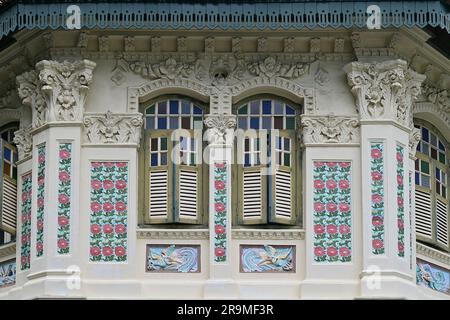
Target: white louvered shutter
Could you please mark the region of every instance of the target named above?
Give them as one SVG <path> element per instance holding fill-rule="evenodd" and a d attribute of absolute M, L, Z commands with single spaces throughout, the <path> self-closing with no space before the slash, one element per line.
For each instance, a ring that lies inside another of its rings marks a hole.
<path fill-rule="evenodd" d="M 15 148 L 4 141 L 0 139 L 0 170 L 0 228 L 5 231 L 12 234 L 16 234 L 17 214 L 17 182 L 15 179 L 13 172 L 15 172 L 14 166 L 15 156 Z M 8 153 L 8 158 L 3 157 Z"/>
<path fill-rule="evenodd" d="M 291 225 L 296 223 L 296 187 L 295 183 L 296 159 L 295 136 L 293 132 L 280 130 L 278 135 L 271 135 L 271 152 L 274 169 L 273 175 L 270 176 L 270 186 L 271 190 L 270 205 L 270 213 L 269 218 L 271 222 Z"/>
<path fill-rule="evenodd" d="M 437 241 L 438 243 L 447 247 L 448 245 L 448 241 L 449 235 L 448 231 L 449 227 L 448 222 L 448 206 L 446 202 L 438 197 L 437 196 L 436 203 L 436 235 Z"/>
<path fill-rule="evenodd" d="M 238 223 L 244 225 L 251 225 L 267 223 L 267 164 L 265 164 L 267 152 L 267 146 L 266 142 L 258 141 L 258 137 L 244 134 L 243 138 L 238 141 L 238 146 L 237 150 L 239 159 L 238 166 L 238 180 L 239 184 L 238 195 Z M 264 138 L 259 137 L 259 139 L 264 140 Z"/>
<path fill-rule="evenodd" d="M 174 193 L 170 191 L 172 183 L 171 182 L 170 157 L 171 147 L 169 142 L 170 135 L 166 132 L 156 131 L 147 135 L 147 146 L 146 155 L 150 161 L 145 161 L 148 168 L 148 201 L 147 206 L 148 218 L 148 222 L 153 224 L 173 222 L 173 212 L 171 196 Z M 152 162 L 152 156 L 156 158 L 156 162 Z"/>
<path fill-rule="evenodd" d="M 432 203 L 431 194 L 427 192 L 418 189 L 418 186 L 416 186 L 415 195 L 415 213 L 416 233 L 421 236 L 431 239 L 432 235 Z"/>

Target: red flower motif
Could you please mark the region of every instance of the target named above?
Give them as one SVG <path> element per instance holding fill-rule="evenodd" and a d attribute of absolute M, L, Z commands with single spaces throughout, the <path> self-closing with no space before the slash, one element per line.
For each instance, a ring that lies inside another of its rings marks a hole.
<path fill-rule="evenodd" d="M 403 177 L 401 175 L 397 175 L 397 184 L 400 186 L 404 185 L 403 184 Z"/>
<path fill-rule="evenodd" d="M 342 234 L 349 234 L 350 232 L 350 226 L 349 226 L 345 224 L 341 225 L 339 227 L 339 232 Z"/>
<path fill-rule="evenodd" d="M 70 176 L 67 171 L 63 171 L 59 173 L 59 180 L 62 182 L 68 182 L 70 180 Z"/>
<path fill-rule="evenodd" d="M 380 249 L 384 247 L 384 245 L 383 241 L 379 240 L 380 239 L 376 239 L 372 241 L 372 247 L 375 249 Z"/>
<path fill-rule="evenodd" d="M 67 204 L 69 201 L 70 200 L 69 197 L 63 194 L 60 194 L 58 197 L 59 203 L 62 204 Z"/>
<path fill-rule="evenodd" d="M 327 162 L 326 165 L 331 168 L 336 166 L 337 163 L 335 162 Z"/>
<path fill-rule="evenodd" d="M 324 182 L 321 180 L 314 180 L 314 188 L 317 189 L 323 189 L 324 187 Z"/>
<path fill-rule="evenodd" d="M 118 168 L 122 168 L 127 166 L 127 162 L 117 162 L 116 165 Z"/>
<path fill-rule="evenodd" d="M 90 229 L 92 234 L 99 234 L 101 231 L 101 227 L 97 224 L 92 224 Z"/>
<path fill-rule="evenodd" d="M 396 158 L 398 162 L 402 162 L 403 160 L 403 155 L 399 152 L 396 153 Z"/>
<path fill-rule="evenodd" d="M 345 213 L 349 212 L 350 208 L 350 206 L 346 203 L 343 202 L 339 204 L 339 210 L 344 213 Z"/>
<path fill-rule="evenodd" d="M 404 220 L 402 219 L 397 219 L 397 223 L 398 229 L 404 229 Z"/>
<path fill-rule="evenodd" d="M 220 203 L 215 203 L 215 210 L 218 212 L 223 212 L 225 210 L 225 206 L 224 204 L 219 202 Z"/>
<path fill-rule="evenodd" d="M 401 253 L 405 252 L 404 251 L 404 244 L 402 242 L 398 242 L 398 251 Z"/>
<path fill-rule="evenodd" d="M 103 209 L 105 212 L 109 212 L 113 211 L 114 207 L 110 202 L 105 202 L 103 205 Z"/>
<path fill-rule="evenodd" d="M 102 183 L 98 180 L 92 180 L 91 183 L 91 188 L 94 190 L 100 190 L 102 187 Z"/>
<path fill-rule="evenodd" d="M 101 252 L 100 248 L 98 246 L 94 246 L 90 248 L 90 252 L 91 256 L 99 256 Z"/>
<path fill-rule="evenodd" d="M 58 225 L 61 226 L 66 226 L 69 222 L 69 221 L 66 217 L 62 216 L 61 216 L 59 217 L 58 218 Z"/>
<path fill-rule="evenodd" d="M 321 257 L 325 255 L 325 251 L 323 247 L 315 247 L 314 250 L 314 255 L 318 257 Z"/>
<path fill-rule="evenodd" d="M 382 202 L 383 201 L 383 197 L 379 194 L 373 194 L 372 197 L 372 202 L 376 204 L 378 204 Z"/>
<path fill-rule="evenodd" d="M 218 234 L 223 234 L 225 232 L 225 228 L 221 225 L 215 225 L 215 233 Z"/>
<path fill-rule="evenodd" d="M 113 188 L 114 187 L 114 183 L 110 180 L 105 180 L 104 179 L 103 184 L 104 189 L 109 190 Z"/>
<path fill-rule="evenodd" d="M 317 203 L 314 203 L 314 211 L 319 212 L 320 212 L 324 211 L 325 207 L 323 203 L 319 202 L 315 202 Z"/>
<path fill-rule="evenodd" d="M 122 224 L 117 224 L 115 227 L 115 231 L 117 234 L 121 234 L 125 233 L 126 229 L 124 225 Z"/>
<path fill-rule="evenodd" d="M 92 162 L 91 164 L 92 168 L 100 168 L 102 165 L 102 163 L 100 162 Z"/>
<path fill-rule="evenodd" d="M 127 186 L 127 185 L 126 181 L 122 180 L 118 180 L 116 183 L 116 188 L 119 190 L 125 189 Z"/>
<path fill-rule="evenodd" d="M 111 247 L 107 246 L 105 246 L 104 248 L 103 246 L 102 253 L 103 255 L 107 257 L 112 255 L 113 252 Z"/>
<path fill-rule="evenodd" d="M 28 243 L 28 237 L 27 235 L 23 235 L 21 238 L 21 242 L 23 246 L 24 245 Z"/>
<path fill-rule="evenodd" d="M 125 211 L 126 210 L 126 206 L 124 202 L 120 201 L 116 203 L 115 206 L 116 211 L 121 212 Z"/>
<path fill-rule="evenodd" d="M 97 202 L 92 202 L 91 205 L 91 211 L 96 213 L 100 211 L 101 209 L 101 205 Z"/>
<path fill-rule="evenodd" d="M 319 224 L 315 224 L 317 225 L 314 225 L 314 232 L 317 234 L 323 234 L 325 230 L 323 225 Z"/>
<path fill-rule="evenodd" d="M 331 225 L 327 225 L 327 233 L 330 234 L 335 234 L 337 233 L 337 229 L 336 225 L 330 224 Z"/>
<path fill-rule="evenodd" d="M 340 180 L 339 183 L 339 188 L 344 190 L 349 188 L 349 181 L 344 179 L 345 180 Z"/>
<path fill-rule="evenodd" d="M 37 242 L 36 245 L 36 250 L 39 252 L 43 250 L 43 243 L 41 242 Z"/>
<path fill-rule="evenodd" d="M 398 208 L 399 207 L 403 207 L 404 203 L 404 201 L 402 197 L 398 196 L 397 199 Z"/>
<path fill-rule="evenodd" d="M 382 157 L 382 153 L 381 150 L 380 150 L 376 148 L 377 149 L 372 149 L 371 153 L 371 157 L 374 159 L 378 159 Z"/>
<path fill-rule="evenodd" d="M 383 219 L 380 217 L 374 216 L 376 217 L 372 217 L 372 225 L 376 227 L 378 227 L 382 225 L 383 225 Z"/>
<path fill-rule="evenodd" d="M 104 162 L 103 165 L 108 168 L 112 168 L 115 164 L 114 162 Z"/>
<path fill-rule="evenodd" d="M 59 155 L 60 159 L 67 160 L 65 159 L 69 159 L 71 155 L 69 151 L 65 150 L 60 150 Z"/>
<path fill-rule="evenodd" d="M 215 189 L 218 190 L 224 190 L 225 188 L 225 183 L 222 181 L 215 181 Z"/>
<path fill-rule="evenodd" d="M 225 249 L 221 247 L 217 247 L 219 248 L 215 248 L 215 256 L 217 257 L 221 257 L 225 255 Z"/>
<path fill-rule="evenodd" d="M 66 249 L 68 246 L 68 242 L 64 239 L 59 239 L 57 243 L 58 247 L 58 248 L 62 249 Z"/>
<path fill-rule="evenodd" d="M 40 196 L 37 200 L 38 209 L 39 208 L 43 208 L 44 206 L 44 199 L 41 197 Z"/>
<path fill-rule="evenodd" d="M 37 228 L 38 230 L 42 230 L 44 225 L 43 222 L 43 220 L 42 219 L 38 219 L 37 222 Z"/>
<path fill-rule="evenodd" d="M 332 212 L 338 211 L 337 210 L 337 205 L 333 202 L 328 202 L 326 206 L 327 211 Z"/>
<path fill-rule="evenodd" d="M 225 167 L 225 163 L 215 163 L 215 167 L 221 169 Z"/>
<path fill-rule="evenodd" d="M 22 198 L 22 202 L 24 202 L 28 200 L 28 194 L 29 193 L 25 192 L 23 194 L 22 192 L 21 200 Z"/>
<path fill-rule="evenodd" d="M 341 257 L 346 257 L 350 256 L 351 252 L 349 248 L 345 247 L 343 247 L 339 249 L 339 253 Z"/>
<path fill-rule="evenodd" d="M 103 231 L 105 234 L 109 234 L 113 232 L 114 228 L 109 224 L 105 224 L 104 226 L 103 224 Z"/>
<path fill-rule="evenodd" d="M 371 173 L 372 179 L 374 181 L 380 181 L 382 178 L 382 174 L 380 172 L 376 171 L 375 171 Z"/>
<path fill-rule="evenodd" d="M 45 177 L 43 176 L 39 176 L 38 179 L 38 184 L 39 186 L 43 186 L 45 182 Z"/>
<path fill-rule="evenodd" d="M 333 257 L 337 255 L 338 253 L 337 249 L 334 247 L 330 247 L 328 248 L 327 249 L 327 255 L 331 257 Z"/>
<path fill-rule="evenodd" d="M 39 164 L 43 164 L 45 161 L 45 155 L 42 155 L 42 154 L 38 156 L 38 162 Z"/>
<path fill-rule="evenodd" d="M 339 166 L 342 168 L 348 168 L 350 166 L 350 162 L 339 162 Z"/>
<path fill-rule="evenodd" d="M 316 168 L 324 166 L 324 162 L 315 161 L 314 164 L 314 165 Z"/>
<path fill-rule="evenodd" d="M 333 189 L 337 187 L 337 183 L 334 180 L 330 179 L 332 180 L 328 180 L 326 183 L 326 187 L 329 189 Z"/>
<path fill-rule="evenodd" d="M 125 255 L 125 248 L 122 246 L 117 246 L 114 251 L 116 256 L 121 257 Z"/>

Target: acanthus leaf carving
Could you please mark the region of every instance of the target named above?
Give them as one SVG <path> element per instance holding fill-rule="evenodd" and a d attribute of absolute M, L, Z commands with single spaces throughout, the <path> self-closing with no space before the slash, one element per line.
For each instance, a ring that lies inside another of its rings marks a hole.
<path fill-rule="evenodd" d="M 332 115 L 320 116 L 303 116 L 301 120 L 302 133 L 303 143 L 307 144 L 324 143 L 338 143 L 342 144 L 355 143 L 360 143 L 360 125 L 358 120 L 356 117 L 344 116 L 337 116 L 330 114 Z"/>
<path fill-rule="evenodd" d="M 413 128 L 410 133 L 409 136 L 409 153 L 411 158 L 415 157 L 417 146 L 421 139 L 421 130 L 418 128 Z"/>
<path fill-rule="evenodd" d="M 21 160 L 31 156 L 32 148 L 32 137 L 31 132 L 32 128 L 31 126 L 29 127 L 20 129 L 14 133 L 14 143 L 16 144 L 18 151 L 19 159 Z"/>
<path fill-rule="evenodd" d="M 17 86 L 18 94 L 24 105 L 30 107 L 32 111 L 32 127 L 35 128 L 39 127 L 45 124 L 47 121 L 48 108 L 46 102 L 42 93 L 40 89 L 40 85 L 37 72 L 33 70 L 32 71 L 26 72 L 16 77 Z"/>
<path fill-rule="evenodd" d="M 93 61 L 86 60 L 71 62 L 67 61 L 61 62 L 44 60 L 36 64 L 36 68 L 39 72 L 39 79 L 42 86 L 41 88 L 49 108 L 48 121 L 81 121 L 83 115 L 85 102 L 88 90 L 93 78 L 93 70 L 96 65 Z"/>
<path fill-rule="evenodd" d="M 143 123 L 143 116 L 141 113 L 129 114 L 115 114 L 109 111 L 104 114 L 86 114 L 83 121 L 85 129 L 85 139 L 88 143 L 97 144 L 109 144 L 113 143 L 124 144 L 139 144 L 141 136 L 141 130 Z"/>
<path fill-rule="evenodd" d="M 210 114 L 205 117 L 204 123 L 208 129 L 207 136 L 211 144 L 219 145 L 230 144 L 230 140 L 232 140 L 233 135 L 233 131 L 236 126 L 236 115 L 226 115 L 222 114 L 216 115 Z"/>
<path fill-rule="evenodd" d="M 249 73 L 255 76 L 276 77 L 280 77 L 288 79 L 296 79 L 307 73 L 310 65 L 303 63 L 283 64 L 274 57 L 269 56 L 265 59 L 261 61 L 255 62 L 249 65 L 248 68 Z"/>

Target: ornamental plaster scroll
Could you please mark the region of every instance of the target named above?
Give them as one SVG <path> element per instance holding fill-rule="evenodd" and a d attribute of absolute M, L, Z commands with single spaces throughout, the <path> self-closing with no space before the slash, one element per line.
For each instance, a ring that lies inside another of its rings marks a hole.
<path fill-rule="evenodd" d="M 40 89 L 40 85 L 38 73 L 34 70 L 31 70 L 20 75 L 16 77 L 17 88 L 19 97 L 24 105 L 30 107 L 32 111 L 32 127 L 35 128 L 39 127 L 45 124 L 47 121 L 48 108 L 42 92 Z"/>
<path fill-rule="evenodd" d="M 86 113 L 84 117 L 84 136 L 85 142 L 95 144 L 111 144 L 115 143 L 120 144 L 134 144 L 138 145 L 140 142 L 141 134 L 143 123 L 143 115 L 140 113 L 129 114 L 113 113 L 109 111 L 105 113 Z"/>
<path fill-rule="evenodd" d="M 31 132 L 32 131 L 32 127 L 30 125 L 29 127 L 20 129 L 14 133 L 14 142 L 16 145 L 18 150 L 19 160 L 21 160 L 30 157 L 31 155 L 33 143 Z"/>
<path fill-rule="evenodd" d="M 407 63 L 402 60 L 392 60 L 379 63 L 367 63 L 353 62 L 346 66 L 346 70 L 348 79 L 348 83 L 351 88 L 352 94 L 356 97 L 357 110 L 360 114 L 361 119 L 387 119 L 396 121 L 406 127 L 410 127 L 412 122 L 411 116 L 413 103 L 419 95 L 421 90 L 421 84 L 426 77 L 417 73 L 408 68 Z"/>
<path fill-rule="evenodd" d="M 83 117 L 85 103 L 88 90 L 93 78 L 93 71 L 96 65 L 93 61 L 85 60 L 70 62 L 66 61 L 62 62 L 44 60 L 36 64 L 36 68 L 39 72 L 39 78 L 41 85 L 41 90 L 46 101 L 49 111 L 47 121 L 81 121 Z"/>
<path fill-rule="evenodd" d="M 180 90 L 186 90 L 202 100 L 207 100 L 212 94 L 212 88 L 205 85 L 198 81 L 189 79 L 177 78 L 173 79 L 160 79 L 148 82 L 139 87 L 128 87 L 128 102 L 127 111 L 131 113 L 138 112 L 140 99 L 150 97 L 161 91 L 167 91 L 180 92 Z"/>
<path fill-rule="evenodd" d="M 330 114 L 332 115 L 320 116 L 302 116 L 301 121 L 303 143 L 307 144 L 324 143 L 338 143 L 343 144 L 360 143 L 360 125 L 357 117 L 343 116 L 337 116 Z"/>
<path fill-rule="evenodd" d="M 414 158 L 416 153 L 417 146 L 421 139 L 421 130 L 417 128 L 413 128 L 410 133 L 409 136 L 409 154 L 410 158 Z"/>
<path fill-rule="evenodd" d="M 206 136 L 209 142 L 214 145 L 219 145 L 232 144 L 233 135 L 234 129 L 236 126 L 236 115 L 225 115 L 221 114 L 217 115 L 213 114 L 208 114 L 210 115 L 206 115 L 204 122 L 207 128 Z"/>

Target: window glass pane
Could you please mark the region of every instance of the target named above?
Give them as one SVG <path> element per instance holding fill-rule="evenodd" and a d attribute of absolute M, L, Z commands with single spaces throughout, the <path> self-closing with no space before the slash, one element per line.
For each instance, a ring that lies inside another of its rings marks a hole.
<path fill-rule="evenodd" d="M 429 145 L 426 143 L 422 143 L 422 153 L 425 153 L 423 154 L 429 155 Z"/>
<path fill-rule="evenodd" d="M 245 152 L 249 152 L 249 140 L 248 138 L 244 140 L 244 150 Z"/>
<path fill-rule="evenodd" d="M 1 136 L 1 140 L 2 139 L 6 141 L 9 141 L 8 132 L 8 131 L 4 132 L 3 132 Z"/>
<path fill-rule="evenodd" d="M 421 178 L 422 182 L 422 186 L 426 188 L 430 188 L 430 180 L 429 176 L 423 175 L 422 173 Z"/>
<path fill-rule="evenodd" d="M 13 167 L 13 179 L 17 181 L 17 168 L 15 167 Z"/>
<path fill-rule="evenodd" d="M 284 166 L 286 166 L 290 167 L 290 154 L 284 154 Z"/>
<path fill-rule="evenodd" d="M 430 133 L 431 143 L 433 146 L 437 147 L 437 137 L 432 133 Z"/>
<path fill-rule="evenodd" d="M 191 114 L 190 102 L 187 100 L 182 100 L 182 114 Z"/>
<path fill-rule="evenodd" d="M 277 160 L 276 165 L 281 165 L 282 161 L 282 154 L 281 152 L 277 152 L 277 156 L 276 158 Z"/>
<path fill-rule="evenodd" d="M 158 150 L 158 139 L 156 138 L 152 138 L 151 141 L 151 151 L 155 151 Z"/>
<path fill-rule="evenodd" d="M 259 118 L 257 117 L 251 117 L 250 120 L 250 128 L 253 129 L 257 129 L 261 128 L 259 126 Z"/>
<path fill-rule="evenodd" d="M 439 141 L 439 149 L 443 151 L 445 151 L 445 148 L 441 141 Z"/>
<path fill-rule="evenodd" d="M 165 153 L 161 153 L 161 165 L 167 165 L 167 153 L 163 152 Z"/>
<path fill-rule="evenodd" d="M 187 138 L 183 137 L 180 137 L 180 149 L 183 150 L 187 150 Z"/>
<path fill-rule="evenodd" d="M 179 112 L 179 101 L 177 100 L 170 100 L 170 114 L 178 114 Z"/>
<path fill-rule="evenodd" d="M 158 117 L 158 129 L 167 129 L 167 118 L 165 117 Z"/>
<path fill-rule="evenodd" d="M 194 152 L 196 151 L 196 143 L 195 139 L 190 139 L 190 143 L 191 147 L 190 145 L 190 150 Z"/>
<path fill-rule="evenodd" d="M 249 113 L 246 111 L 248 111 L 247 109 L 247 105 L 242 106 L 238 111 L 238 114 L 245 114 Z"/>
<path fill-rule="evenodd" d="M 151 166 L 157 166 L 158 164 L 158 154 L 156 153 L 152 153 L 151 156 Z"/>
<path fill-rule="evenodd" d="M 201 108 L 197 106 L 194 106 L 193 114 L 203 114 L 203 112 Z"/>
<path fill-rule="evenodd" d="M 238 128 L 246 130 L 247 128 L 247 118 L 245 117 L 239 117 L 238 120 Z"/>
<path fill-rule="evenodd" d="M 446 159 L 445 154 L 440 152 L 439 155 L 439 161 L 444 164 L 446 163 Z"/>
<path fill-rule="evenodd" d="M 274 129 L 278 129 L 282 130 L 283 128 L 283 117 L 277 116 L 275 116 L 274 119 Z"/>
<path fill-rule="evenodd" d="M 415 175 L 415 183 L 416 185 L 420 185 L 420 173 L 416 172 Z"/>
<path fill-rule="evenodd" d="M 290 139 L 288 138 L 284 138 L 284 150 L 286 151 L 290 151 Z"/>
<path fill-rule="evenodd" d="M 440 195 L 441 195 L 441 191 L 440 184 L 437 180 L 435 183 L 436 193 Z"/>
<path fill-rule="evenodd" d="M 178 117 L 170 117 L 170 129 L 178 129 L 179 119 Z"/>
<path fill-rule="evenodd" d="M 295 115 L 295 109 L 291 107 L 286 105 L 286 114 L 289 115 Z"/>
<path fill-rule="evenodd" d="M 154 114 L 155 112 L 155 105 L 153 105 L 149 107 L 146 109 L 146 114 Z"/>
<path fill-rule="evenodd" d="M 437 150 L 433 148 L 431 148 L 431 157 L 436 160 L 437 160 Z"/>
<path fill-rule="evenodd" d="M 274 114 L 280 115 L 284 114 L 284 110 L 283 106 L 279 101 L 275 101 L 274 104 Z"/>
<path fill-rule="evenodd" d="M 255 149 L 256 151 L 260 151 L 260 138 L 256 138 L 255 141 Z"/>
<path fill-rule="evenodd" d="M 279 150 L 281 149 L 282 137 L 276 137 L 276 144 L 275 148 L 278 150 Z"/>
<path fill-rule="evenodd" d="M 154 128 L 155 117 L 147 117 L 146 120 L 146 129 L 154 129 L 155 127 Z"/>
<path fill-rule="evenodd" d="M 182 117 L 181 126 L 182 129 L 190 129 L 191 125 L 190 127 L 191 118 L 189 117 Z"/>
<path fill-rule="evenodd" d="M 167 112 L 167 105 L 166 101 L 163 101 L 158 103 L 158 114 L 166 114 Z"/>
<path fill-rule="evenodd" d="M 250 158 L 249 154 L 245 154 L 244 159 L 244 166 L 250 166 Z"/>
<path fill-rule="evenodd" d="M 429 168 L 429 163 L 425 161 L 422 160 L 421 163 L 421 172 L 428 174 L 430 173 Z"/>
<path fill-rule="evenodd" d="M 253 114 L 260 114 L 260 107 L 259 109 L 260 101 L 258 100 L 254 101 L 253 100 L 250 104 L 250 113 Z"/>
<path fill-rule="evenodd" d="M 7 161 L 11 161 L 11 150 L 9 148 L 5 147 L 4 148 L 4 159 L 9 160 Z"/>
<path fill-rule="evenodd" d="M 420 169 L 419 168 L 419 164 L 420 160 L 418 159 L 416 159 L 415 162 L 415 170 L 419 171 Z"/>
<path fill-rule="evenodd" d="M 420 152 L 421 148 L 421 142 L 419 142 L 416 148 L 416 150 Z"/>
<path fill-rule="evenodd" d="M 437 167 L 435 170 L 435 175 L 436 179 L 440 180 L 440 171 Z"/>
<path fill-rule="evenodd" d="M 422 127 L 422 140 L 423 140 L 427 142 L 429 142 L 429 132 L 427 128 Z"/>
<path fill-rule="evenodd" d="M 271 108 L 272 104 L 272 101 L 268 100 L 264 100 L 262 103 L 263 110 L 263 114 L 271 114 L 272 112 Z"/>
<path fill-rule="evenodd" d="M 7 176 L 11 176 L 11 165 L 8 163 L 4 162 L 3 165 L 3 173 L 7 175 Z"/>
<path fill-rule="evenodd" d="M 160 139 L 160 144 L 161 142 L 160 149 L 161 150 L 167 150 L 167 138 L 165 137 L 161 138 Z"/>
<path fill-rule="evenodd" d="M 442 196 L 445 198 L 447 198 L 447 190 L 445 186 L 442 186 Z"/>
<path fill-rule="evenodd" d="M 286 120 L 286 129 L 289 130 L 295 130 L 295 118 L 291 117 L 287 117 Z"/>
<path fill-rule="evenodd" d="M 262 128 L 265 129 L 271 129 L 272 125 L 272 117 L 263 117 L 262 120 Z"/>
<path fill-rule="evenodd" d="M 195 155 L 196 154 L 192 153 L 190 155 L 190 165 L 194 165 L 195 163 Z"/>

